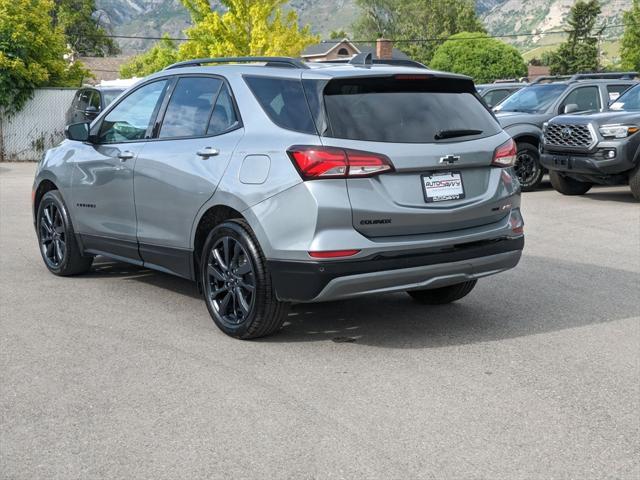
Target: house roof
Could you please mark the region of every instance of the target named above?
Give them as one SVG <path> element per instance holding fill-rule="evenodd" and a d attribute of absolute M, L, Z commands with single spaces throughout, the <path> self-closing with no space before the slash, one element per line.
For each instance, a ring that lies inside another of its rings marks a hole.
<path fill-rule="evenodd" d="M 357 44 L 352 42 L 348 39 L 345 38 L 340 41 L 323 41 L 317 44 L 311 45 L 304 50 L 301 55 L 302 58 L 317 56 L 322 56 L 326 55 L 331 51 L 338 48 L 346 43 L 350 45 L 361 53 L 371 53 L 373 58 L 377 60 L 375 45 Z M 406 60 L 411 58 L 401 51 L 393 47 L 392 54 L 392 58 Z"/>
<path fill-rule="evenodd" d="M 112 56 L 110 57 L 81 57 L 77 59 L 83 63 L 86 68 L 91 71 L 95 78 L 93 79 L 88 79 L 89 83 L 99 83 L 103 80 L 114 80 L 119 78 L 119 69 L 121 65 L 127 62 L 131 59 L 131 56 Z"/>

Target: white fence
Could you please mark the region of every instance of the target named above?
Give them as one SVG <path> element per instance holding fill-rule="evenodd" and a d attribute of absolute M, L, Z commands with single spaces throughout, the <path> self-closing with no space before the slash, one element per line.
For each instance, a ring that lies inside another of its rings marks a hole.
<path fill-rule="evenodd" d="M 58 144 L 64 138 L 65 114 L 72 102 L 76 89 L 62 88 L 42 88 L 35 90 L 33 97 L 29 100 L 21 111 L 8 118 L 0 114 L 0 161 L 38 161 L 46 150 Z"/>

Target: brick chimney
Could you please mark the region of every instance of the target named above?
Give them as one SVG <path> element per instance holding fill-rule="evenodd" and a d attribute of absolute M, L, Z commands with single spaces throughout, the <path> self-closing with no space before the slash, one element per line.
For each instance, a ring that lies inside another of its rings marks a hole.
<path fill-rule="evenodd" d="M 379 59 L 392 59 L 393 46 L 393 42 L 389 40 L 382 38 L 378 38 L 376 41 L 376 57 Z"/>

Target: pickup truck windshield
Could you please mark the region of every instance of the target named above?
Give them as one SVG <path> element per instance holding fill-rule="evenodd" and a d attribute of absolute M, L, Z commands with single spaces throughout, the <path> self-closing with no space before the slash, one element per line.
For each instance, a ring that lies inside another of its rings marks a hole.
<path fill-rule="evenodd" d="M 531 85 L 518 91 L 509 97 L 495 108 L 496 111 L 505 112 L 514 112 L 537 113 L 544 112 L 567 88 L 567 84 L 543 84 Z"/>
<path fill-rule="evenodd" d="M 617 99 L 611 106 L 611 110 L 626 111 L 640 111 L 640 85 L 637 85 L 629 90 L 624 94 Z"/>

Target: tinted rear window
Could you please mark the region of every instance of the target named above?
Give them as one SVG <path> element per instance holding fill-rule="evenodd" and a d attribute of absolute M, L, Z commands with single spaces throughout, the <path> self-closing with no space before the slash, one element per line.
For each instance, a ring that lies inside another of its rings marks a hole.
<path fill-rule="evenodd" d="M 326 136 L 355 140 L 401 143 L 434 143 L 438 133 L 450 131 L 472 131 L 477 133 L 459 136 L 439 141 L 455 142 L 496 135 L 501 129 L 492 115 L 474 94 L 474 87 L 470 82 L 451 79 L 428 78 L 414 79 L 386 78 L 351 78 L 330 81 L 324 89 L 324 104 L 327 120 Z"/>
<path fill-rule="evenodd" d="M 275 124 L 286 129 L 308 133 L 317 133 L 311 116 L 300 80 L 296 79 L 261 77 L 246 76 L 245 80 L 263 109 Z"/>

